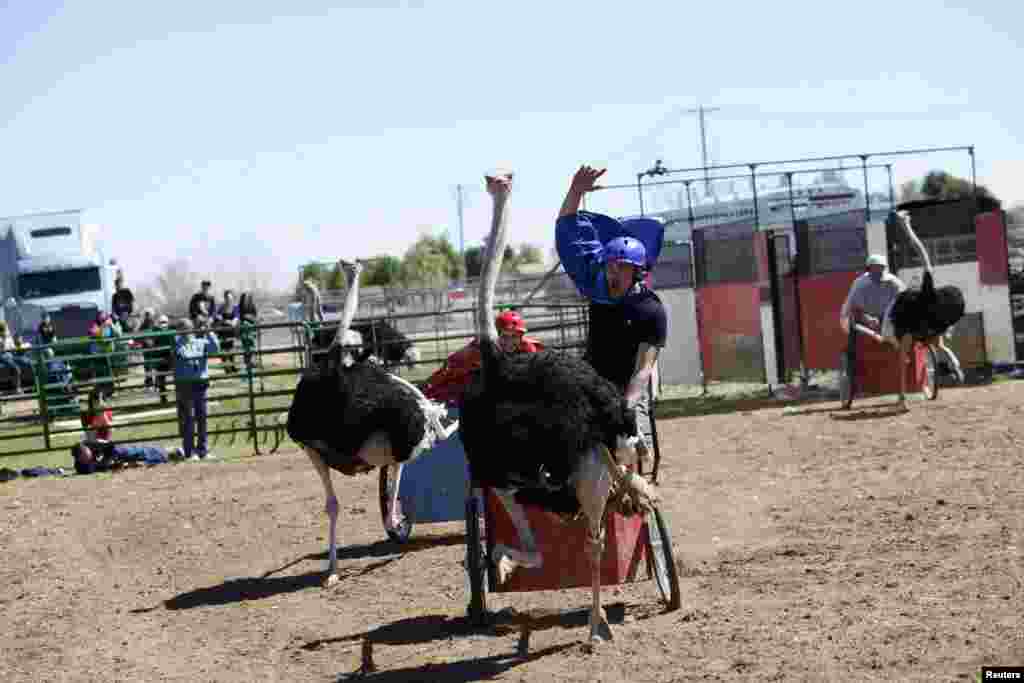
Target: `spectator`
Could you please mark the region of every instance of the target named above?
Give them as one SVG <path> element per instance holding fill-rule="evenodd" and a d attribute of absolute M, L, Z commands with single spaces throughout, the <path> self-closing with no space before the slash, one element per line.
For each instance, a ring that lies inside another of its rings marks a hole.
<path fill-rule="evenodd" d="M 0 320 L 0 367 L 8 368 L 12 372 L 15 393 L 22 393 L 22 374 L 25 370 L 31 375 L 32 369 L 32 363 L 19 353 L 15 340 L 11 336 L 6 322 Z"/>
<path fill-rule="evenodd" d="M 186 459 L 204 459 L 212 457 L 207 448 L 207 393 L 209 384 L 208 363 L 209 354 L 219 352 L 219 343 L 215 334 L 206 329 L 206 319 L 200 315 L 195 326 L 188 318 L 181 320 L 178 327 L 180 333 L 175 342 L 175 377 L 178 413 L 183 439 L 183 454 Z"/>
<path fill-rule="evenodd" d="M 114 390 L 112 355 L 116 349 L 116 339 L 121 336 L 119 326 L 115 323 L 110 315 L 102 311 L 97 314 L 96 319 L 89 331 L 90 335 L 98 340 L 93 343 L 91 352 L 100 356 L 95 359 L 93 367 L 97 385 L 106 397 L 112 397 Z"/>
<path fill-rule="evenodd" d="M 257 337 L 258 333 L 257 326 L 259 322 L 257 309 L 251 292 L 243 292 L 240 297 L 239 308 L 239 336 L 244 353 L 243 357 L 248 373 L 252 368 L 252 357 L 257 345 Z"/>
<path fill-rule="evenodd" d="M 125 445 L 108 442 L 98 442 L 84 441 L 72 447 L 71 452 L 75 470 L 79 474 L 89 474 L 117 469 L 128 466 L 145 464 L 149 466 L 165 463 L 183 458 L 179 447 L 168 453 L 163 447 L 148 445 Z"/>
<path fill-rule="evenodd" d="M 102 394 L 98 388 L 94 388 L 88 395 L 87 408 L 80 416 L 83 429 L 86 434 L 86 442 L 110 442 L 112 438 L 113 414 Z"/>
<path fill-rule="evenodd" d="M 145 391 L 151 391 L 155 389 L 154 374 L 154 355 L 152 351 L 155 345 L 155 339 L 151 338 L 145 338 L 138 341 L 143 350 L 143 359 L 145 379 L 144 384 Z M 155 316 L 155 309 L 148 307 L 143 310 L 143 316 L 139 326 L 138 332 L 144 334 L 156 332 L 157 322 Z"/>
<path fill-rule="evenodd" d="M 123 325 L 133 313 L 134 303 L 134 296 L 130 289 L 124 287 L 124 277 L 122 272 L 118 271 L 115 280 L 115 291 L 112 297 L 112 301 L 111 310 L 114 318 Z"/>
<path fill-rule="evenodd" d="M 223 303 L 217 309 L 215 319 L 217 331 L 221 344 L 222 352 L 229 353 L 233 351 L 235 338 L 238 334 L 239 316 L 239 305 L 235 303 L 233 290 L 225 289 Z M 227 373 L 236 373 L 237 369 L 234 356 L 230 356 L 222 360 Z"/>
<path fill-rule="evenodd" d="M 174 367 L 174 336 L 169 334 L 170 328 L 168 316 L 161 314 L 157 319 L 157 324 L 154 331 L 164 333 L 164 335 L 152 339 L 153 372 L 156 389 L 160 394 L 160 401 L 162 405 L 168 403 L 167 390 L 167 379 Z"/>
<path fill-rule="evenodd" d="M 201 291 L 194 294 L 190 300 L 189 307 L 189 317 L 194 326 L 197 317 L 202 315 L 208 318 L 213 317 L 215 313 L 215 300 L 210 291 L 212 284 L 209 280 L 203 280 L 201 284 Z"/>
<path fill-rule="evenodd" d="M 37 333 L 39 337 L 40 344 L 51 344 L 56 341 L 56 332 L 49 313 L 43 312 L 42 319 L 37 329 Z"/>

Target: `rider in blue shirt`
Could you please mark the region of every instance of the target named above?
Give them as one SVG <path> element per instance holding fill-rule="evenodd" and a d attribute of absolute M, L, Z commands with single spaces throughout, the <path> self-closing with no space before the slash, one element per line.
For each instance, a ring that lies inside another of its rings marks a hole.
<path fill-rule="evenodd" d="M 662 302 L 644 283 L 644 275 L 651 265 L 643 242 L 626 234 L 627 230 L 611 218 L 579 209 L 584 194 L 596 189 L 595 181 L 606 171 L 583 165 L 575 174 L 556 223 L 556 247 L 563 266 L 581 294 L 589 300 L 589 328 L 585 357 L 600 375 L 613 382 L 624 394 L 628 404 L 636 410 L 638 428 L 643 438 L 642 447 L 650 448 L 651 430 L 647 390 L 661 348 L 665 346 L 667 335 L 667 317 Z M 606 243 L 601 242 L 597 226 L 602 223 L 619 235 Z"/>

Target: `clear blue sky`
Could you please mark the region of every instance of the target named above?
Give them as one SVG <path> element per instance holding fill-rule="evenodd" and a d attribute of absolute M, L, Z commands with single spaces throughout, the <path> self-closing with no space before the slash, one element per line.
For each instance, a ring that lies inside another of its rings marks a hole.
<path fill-rule="evenodd" d="M 582 162 L 609 163 L 609 182 L 629 182 L 658 157 L 674 168 L 700 165 L 696 117 L 681 110 L 701 104 L 721 108 L 707 119 L 712 158 L 721 163 L 969 144 L 977 145 L 979 179 L 1009 204 L 1024 199 L 1024 146 L 1020 132 L 1024 103 L 1015 77 L 1024 57 L 1019 41 L 1024 15 L 1018 3 L 854 2 L 705 3 L 445 2 L 389 0 L 326 4 L 311 2 L 146 2 L 11 0 L 0 9 L 0 215 L 70 208 L 87 208 L 87 221 L 102 224 L 107 251 L 121 260 L 132 283 L 142 284 L 174 257 L 185 257 L 198 272 L 268 271 L 285 287 L 304 260 L 403 252 L 423 229 L 451 229 L 456 238 L 455 184 L 467 183 L 466 243 L 477 243 L 487 228 L 488 205 L 480 176 L 498 164 L 518 173 L 510 222 L 512 241 L 551 245 L 552 221 L 572 171 Z M 894 168 L 901 179 L 938 167 L 968 175 L 967 155 L 939 155 L 931 159 L 900 160 Z M 636 212 L 633 193 L 603 196 L 597 209 Z"/>

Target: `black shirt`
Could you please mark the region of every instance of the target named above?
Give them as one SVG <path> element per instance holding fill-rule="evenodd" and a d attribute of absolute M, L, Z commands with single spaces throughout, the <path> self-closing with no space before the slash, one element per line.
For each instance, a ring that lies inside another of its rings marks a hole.
<path fill-rule="evenodd" d="M 130 289 L 126 288 L 121 288 L 116 291 L 112 297 L 112 312 L 117 318 L 122 320 L 131 315 L 133 311 L 134 297 Z"/>
<path fill-rule="evenodd" d="M 202 314 L 211 319 L 215 312 L 215 301 L 212 295 L 197 292 L 192 297 L 189 304 L 189 317 L 194 320 L 198 315 Z M 200 310 L 200 305 L 204 302 L 207 304 L 205 313 Z"/>
<path fill-rule="evenodd" d="M 600 375 L 611 381 L 624 392 L 634 373 L 639 346 L 643 343 L 658 347 L 665 346 L 667 335 L 667 320 L 664 306 L 654 292 L 644 287 L 632 291 L 614 305 L 591 302 L 589 308 L 589 332 L 587 340 L 585 358 Z"/>

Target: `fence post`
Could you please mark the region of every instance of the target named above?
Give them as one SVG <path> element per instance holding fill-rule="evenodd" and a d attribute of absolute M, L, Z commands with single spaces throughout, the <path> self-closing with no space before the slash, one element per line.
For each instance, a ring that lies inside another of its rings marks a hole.
<path fill-rule="evenodd" d="M 258 456 L 262 454 L 259 448 L 258 437 L 258 432 L 256 424 L 254 387 L 253 376 L 253 362 L 246 363 L 250 421 L 250 432 L 253 442 L 255 452 Z"/>
<path fill-rule="evenodd" d="M 39 414 L 42 422 L 44 441 L 44 445 L 47 450 L 52 449 L 50 430 L 46 392 L 44 388 L 46 383 L 45 378 L 45 364 L 43 360 L 44 354 L 40 349 L 35 349 L 36 361 L 36 366 L 34 370 L 34 383 L 37 393 L 39 404 Z M 20 366 L 15 370 L 20 373 L 21 369 Z"/>

